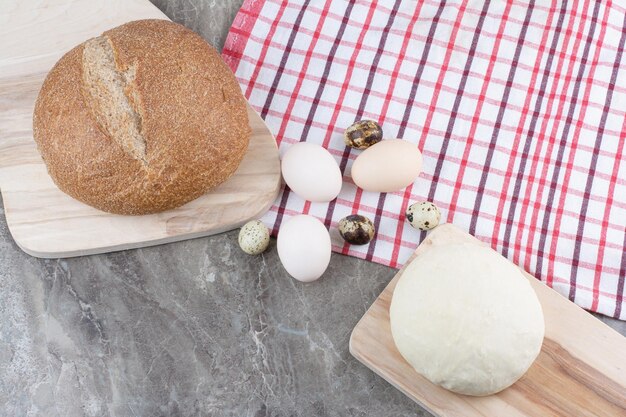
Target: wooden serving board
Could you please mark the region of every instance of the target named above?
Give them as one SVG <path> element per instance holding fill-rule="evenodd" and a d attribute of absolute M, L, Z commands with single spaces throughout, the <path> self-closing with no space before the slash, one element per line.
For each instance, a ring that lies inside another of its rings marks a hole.
<path fill-rule="evenodd" d="M 280 165 L 276 142 L 261 118 L 249 106 L 249 116 L 252 132 L 249 150 L 237 171 L 230 179 L 208 194 L 180 208 L 159 214 L 143 216 L 122 216 L 105 213 L 83 204 L 66 195 L 55 186 L 47 173 L 32 136 L 32 112 L 39 89 L 48 71 L 65 52 L 85 40 L 128 21 L 147 18 L 168 18 L 147 0 L 22 0 L 3 2 L 0 15 L 0 186 L 9 230 L 19 246 L 29 254 L 40 257 L 67 257 L 113 251 L 163 243 L 218 233 L 235 228 L 265 212 L 277 196 L 280 186 Z"/>
<path fill-rule="evenodd" d="M 497 394 L 484 397 L 474 397 L 455 394 L 431 383 L 419 374 L 405 361 L 396 348 L 391 333 L 389 319 L 389 308 L 396 283 L 403 273 L 404 267 L 395 276 L 352 331 L 349 350 L 356 358 L 434 415 L 450 417 L 501 416 L 506 417 L 529 416 L 626 416 L 626 339 L 618 333 L 530 275 L 525 273 L 538 297 L 543 309 L 546 325 L 544 342 L 539 356 L 525 375 L 512 386 Z M 407 263 L 419 256 L 425 256 L 431 247 L 469 241 L 478 245 L 484 244 L 452 225 L 442 225 L 432 231 Z"/>

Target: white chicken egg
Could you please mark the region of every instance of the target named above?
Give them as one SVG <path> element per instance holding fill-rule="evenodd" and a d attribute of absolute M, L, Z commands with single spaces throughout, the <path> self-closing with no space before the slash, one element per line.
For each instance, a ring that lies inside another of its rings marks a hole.
<path fill-rule="evenodd" d="M 289 274 L 298 281 L 309 282 L 316 280 L 323 274 L 329 265 L 331 254 L 331 241 L 329 233 L 323 223 L 314 217 L 307 215 L 297 215 L 284 222 L 279 229 L 277 240 L 277 249 L 279 257 L 284 267 Z"/>
<path fill-rule="evenodd" d="M 327 202 L 336 198 L 342 188 L 342 175 L 337 163 L 331 154 L 324 148 L 316 144 L 301 142 L 291 146 L 282 158 L 281 167 L 284 180 L 293 192 L 306 200 L 314 202 Z"/>

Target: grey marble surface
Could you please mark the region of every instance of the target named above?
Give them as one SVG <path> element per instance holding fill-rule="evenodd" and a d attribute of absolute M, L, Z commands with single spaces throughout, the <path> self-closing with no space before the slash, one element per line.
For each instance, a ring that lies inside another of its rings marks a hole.
<path fill-rule="evenodd" d="M 221 50 L 225 41 L 228 30 L 233 20 L 243 1 L 244 0 L 149 0 L 162 11 L 172 20 L 178 23 L 182 24 L 200 34 L 210 43 L 217 48 Z"/>
<path fill-rule="evenodd" d="M 10 237 L 0 205 L 0 416 L 208 416 L 402 416 L 429 415 L 350 356 L 348 349 L 349 336 L 353 326 L 396 272 L 386 267 L 333 254 L 328 272 L 322 280 L 305 286 L 289 278 L 279 263 L 274 240 L 267 253 L 258 257 L 245 256 L 237 247 L 237 232 L 149 248 L 64 260 L 39 260 L 21 252 Z M 218 46 L 222 45 L 229 25 L 241 1 L 152 0 L 172 18 L 192 28 Z M 625 335 L 626 324 L 614 320 L 602 319 Z"/>

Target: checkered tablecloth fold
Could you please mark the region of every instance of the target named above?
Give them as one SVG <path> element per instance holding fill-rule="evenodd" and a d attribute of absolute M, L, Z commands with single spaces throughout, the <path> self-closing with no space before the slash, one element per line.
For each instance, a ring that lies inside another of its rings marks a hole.
<path fill-rule="evenodd" d="M 624 283 L 626 272 L 626 160 L 624 151 L 626 114 L 626 58 L 622 58 L 626 39 L 626 9 L 616 3 L 597 0 L 527 1 L 415 1 L 247 0 L 234 20 L 223 53 L 250 103 L 261 115 L 276 135 L 281 154 L 293 143 L 305 141 L 321 144 L 335 157 L 344 175 L 344 186 L 338 198 L 330 203 L 309 203 L 285 188 L 263 220 L 276 232 L 284 218 L 305 212 L 321 219 L 333 230 L 341 217 L 358 212 L 373 219 L 378 231 L 375 241 L 363 247 L 345 245 L 333 231 L 333 250 L 398 268 L 426 235 L 411 228 L 403 217 L 409 203 L 430 199 L 442 209 L 442 219 L 464 228 L 584 308 L 625 320 Z M 381 194 L 358 190 L 350 177 L 350 167 L 359 152 L 345 147 L 342 136 L 344 129 L 358 119 L 378 120 L 387 138 L 398 137 L 418 144 L 424 155 L 424 171 L 416 183 L 401 192 Z"/>

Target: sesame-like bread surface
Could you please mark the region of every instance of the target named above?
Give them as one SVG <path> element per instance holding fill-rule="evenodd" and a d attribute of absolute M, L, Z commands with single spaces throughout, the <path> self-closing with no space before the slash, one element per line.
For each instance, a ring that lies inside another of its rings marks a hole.
<path fill-rule="evenodd" d="M 235 78 L 216 50 L 191 30 L 167 20 L 138 20 L 112 29 L 75 47 L 63 56 L 50 71 L 44 82 L 35 105 L 33 124 L 34 138 L 51 177 L 61 190 L 78 200 L 106 212 L 137 215 L 159 212 L 177 207 L 197 198 L 226 180 L 235 172 L 246 152 L 251 132 L 248 121 L 246 103 Z"/>

